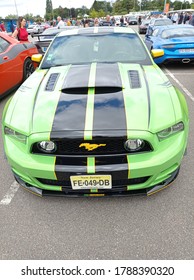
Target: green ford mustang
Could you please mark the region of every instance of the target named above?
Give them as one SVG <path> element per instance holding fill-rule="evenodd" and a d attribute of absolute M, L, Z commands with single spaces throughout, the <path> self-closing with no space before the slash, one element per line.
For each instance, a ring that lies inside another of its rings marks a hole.
<path fill-rule="evenodd" d="M 38 195 L 93 196 L 142 194 L 150 195 L 166 187 L 175 179 L 178 174 L 181 162 L 187 146 L 188 128 L 188 108 L 183 94 L 171 84 L 165 75 L 153 61 L 152 57 L 157 57 L 163 55 L 162 50 L 152 50 L 152 56 L 147 50 L 139 35 L 130 28 L 112 27 L 74 29 L 61 32 L 55 38 L 42 59 L 42 55 L 34 55 L 32 59 L 39 63 L 39 67 L 22 85 L 6 105 L 3 114 L 3 132 L 5 153 L 14 175 L 18 183 L 30 191 Z"/>

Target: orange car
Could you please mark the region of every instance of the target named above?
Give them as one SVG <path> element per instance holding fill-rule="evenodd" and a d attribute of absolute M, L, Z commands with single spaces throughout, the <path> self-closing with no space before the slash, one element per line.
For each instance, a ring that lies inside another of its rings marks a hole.
<path fill-rule="evenodd" d="M 11 37 L 5 32 L 0 32 L 0 100 L 4 96 L 9 93 L 15 89 L 28 77 L 29 77 L 34 70 L 34 65 L 31 60 L 31 56 L 38 53 L 36 46 L 30 42 L 21 42 Z"/>

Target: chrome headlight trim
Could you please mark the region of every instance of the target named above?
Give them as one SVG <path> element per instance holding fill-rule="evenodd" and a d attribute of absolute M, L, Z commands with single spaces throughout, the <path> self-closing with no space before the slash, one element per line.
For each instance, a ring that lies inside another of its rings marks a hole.
<path fill-rule="evenodd" d="M 160 141 L 164 140 L 173 135 L 176 133 L 177 133 L 184 130 L 184 123 L 182 122 L 180 122 L 176 124 L 161 131 L 157 133 L 157 134 L 159 141 Z"/>
<path fill-rule="evenodd" d="M 14 130 L 15 129 L 10 128 L 7 126 L 5 126 L 4 129 L 4 134 L 10 136 L 14 137 L 16 139 L 22 143 L 26 144 L 27 136 L 21 133 Z"/>

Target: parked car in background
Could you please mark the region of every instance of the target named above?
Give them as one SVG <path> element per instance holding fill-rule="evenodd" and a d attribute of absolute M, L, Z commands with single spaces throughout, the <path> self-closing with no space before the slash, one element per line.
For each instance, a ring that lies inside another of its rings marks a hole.
<path fill-rule="evenodd" d="M 150 22 L 150 19 L 144 19 L 146 20 L 142 20 L 142 21 L 138 26 L 138 30 L 139 34 L 146 34 L 148 26 Z"/>
<path fill-rule="evenodd" d="M 34 55 L 32 59 L 40 64 L 39 68 L 28 78 L 7 104 L 4 109 L 2 121 L 4 149 L 15 178 L 19 184 L 28 190 L 40 196 L 48 195 L 65 196 L 92 196 L 150 195 L 159 191 L 171 184 L 178 175 L 180 167 L 187 145 L 189 123 L 188 116 L 188 109 L 184 95 L 177 88 L 173 86 L 160 68 L 154 63 L 151 55 L 157 57 L 162 52 L 154 49 L 150 54 L 139 35 L 131 28 L 120 27 L 119 29 L 111 26 L 98 28 L 80 28 L 76 30 L 63 31 L 56 35 L 45 54 Z"/>
<path fill-rule="evenodd" d="M 146 34 L 151 35 L 152 35 L 153 32 L 156 27 L 161 26 L 169 25 L 173 25 L 172 19 L 171 21 L 169 18 L 155 18 L 151 19 L 151 20 L 148 26 Z"/>
<path fill-rule="evenodd" d="M 128 24 L 131 25 L 137 25 L 138 23 L 138 21 L 136 17 L 129 17 L 128 20 Z"/>
<path fill-rule="evenodd" d="M 45 22 L 44 22 L 42 23 L 41 24 L 42 28 L 43 26 L 43 32 L 46 28 L 47 29 L 51 27 L 50 24 L 49 24 Z"/>
<path fill-rule="evenodd" d="M 34 66 L 31 60 L 31 56 L 38 53 L 38 51 L 34 44 L 29 42 L 21 42 L 11 37 L 5 32 L 0 32 L 0 99 L 15 89 L 27 78 L 31 75 L 34 70 Z"/>
<path fill-rule="evenodd" d="M 121 16 L 117 16 L 113 18 L 115 18 L 115 26 L 120 26 L 121 24 L 120 20 Z M 126 26 L 124 27 L 128 26 L 128 22 L 127 22 L 125 17 L 124 16 L 124 21 L 123 26 Z"/>
<path fill-rule="evenodd" d="M 99 26 L 112 26 L 112 21 L 102 20 L 99 21 Z"/>
<path fill-rule="evenodd" d="M 56 35 L 61 32 L 61 31 L 75 29 L 80 27 L 77 26 L 65 26 L 60 28 L 56 27 L 51 27 L 43 31 L 43 33 L 38 35 L 38 34 L 34 36 L 38 38 L 37 39 L 34 43 L 36 46 L 39 52 L 39 53 L 44 54 L 46 51 L 51 42 Z"/>
<path fill-rule="evenodd" d="M 156 49 L 160 49 L 164 50 L 164 55 L 155 59 L 155 62 L 159 64 L 164 63 L 175 61 L 183 62 L 184 63 L 188 63 L 194 61 L 194 30 L 193 26 L 184 24 L 186 25 L 175 25 L 156 27 L 151 36 L 147 35 L 145 37 L 145 42 L 149 50 Z"/>
<path fill-rule="evenodd" d="M 42 33 L 45 29 L 45 26 L 40 24 L 32 24 L 28 26 L 27 30 L 28 34 L 32 36 L 32 38 L 34 34 L 38 34 Z"/>

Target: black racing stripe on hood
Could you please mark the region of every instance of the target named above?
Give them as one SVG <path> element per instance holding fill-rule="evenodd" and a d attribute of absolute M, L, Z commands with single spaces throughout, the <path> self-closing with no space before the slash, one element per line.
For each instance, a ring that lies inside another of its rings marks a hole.
<path fill-rule="evenodd" d="M 85 67 L 85 66 L 81 67 L 77 66 L 78 67 L 72 66 L 66 76 L 63 84 L 64 92 L 61 93 L 56 111 L 54 118 L 51 134 L 51 139 L 55 136 L 55 132 L 59 131 L 66 137 L 66 131 L 71 130 L 78 130 L 82 132 L 81 138 L 84 136 L 85 118 L 86 113 L 87 95 L 79 94 L 69 94 L 65 93 L 65 88 L 70 86 L 77 87 L 85 87 L 88 85 L 90 69 L 90 66 Z"/>
<path fill-rule="evenodd" d="M 122 83 L 118 66 L 118 64 L 97 64 L 96 75 L 96 86 L 100 86 L 101 88 L 106 87 L 111 87 L 116 90 L 106 94 L 106 89 L 104 94 L 95 94 L 94 105 L 94 117 L 93 130 L 102 130 L 102 128 L 105 130 L 110 130 L 115 131 L 115 137 L 117 133 L 116 131 L 119 129 L 126 131 L 126 120 L 124 102 L 122 90 Z M 120 89 L 118 92 L 118 87 Z"/>
<path fill-rule="evenodd" d="M 84 65 L 78 66 L 80 65 L 75 65 L 71 66 L 71 67 L 63 83 L 62 87 L 62 91 L 65 93 L 67 88 L 67 92 L 69 88 L 70 89 L 78 89 L 87 88 L 88 86 L 89 76 L 91 65 L 92 64 L 87 64 L 89 65 Z"/>

